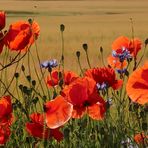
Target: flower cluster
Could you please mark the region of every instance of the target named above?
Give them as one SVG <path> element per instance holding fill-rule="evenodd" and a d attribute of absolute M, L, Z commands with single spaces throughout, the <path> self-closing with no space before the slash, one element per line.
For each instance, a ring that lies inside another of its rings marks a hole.
<path fill-rule="evenodd" d="M 89 68 L 82 69 L 80 61 L 80 52 L 77 52 L 78 61 L 81 69 L 81 75 L 69 70 L 65 70 L 64 65 L 64 49 L 62 49 L 61 63 L 58 65 L 57 59 L 48 60 L 42 63 L 41 62 L 38 56 L 41 75 L 34 67 L 38 80 L 38 82 L 33 79 L 31 73 L 26 74 L 25 67 L 21 65 L 20 73 L 16 72 L 20 61 L 23 57 L 16 61 L 17 56 L 11 61 L 5 65 L 1 64 L 2 67 L 0 71 L 6 70 L 6 71 L 0 75 L 6 74 L 7 68 L 14 63 L 18 63 L 14 76 L 8 85 L 3 82 L 3 79 L 0 79 L 0 88 L 1 86 L 0 91 L 3 95 L 0 99 L 0 145 L 6 145 L 9 140 L 14 138 L 14 134 L 18 127 L 22 127 L 16 135 L 22 140 L 20 143 L 24 140 L 37 144 L 42 141 L 45 147 L 47 141 L 55 142 L 54 139 L 59 142 L 65 139 L 68 141 L 61 143 L 63 144 L 70 141 L 70 130 L 77 135 L 82 139 L 88 134 L 90 139 L 94 142 L 93 139 L 109 140 L 112 144 L 114 141 L 113 147 L 120 147 L 121 145 L 130 144 L 145 146 L 147 137 L 145 125 L 146 121 L 145 112 L 147 111 L 148 97 L 148 62 L 147 60 L 141 68 L 138 68 L 142 58 L 139 60 L 137 56 L 138 52 L 142 49 L 142 44 L 141 40 L 136 38 L 132 39 L 122 36 L 121 36 L 112 43 L 112 54 L 107 59 L 109 65 L 101 67 L 91 67 L 88 54 L 88 48 L 87 44 L 82 44 L 85 51 Z M 3 31 L 6 23 L 6 13 L 0 10 L 0 53 L 5 51 L 4 47 L 11 51 L 18 51 L 20 55 L 22 52 L 28 53 L 32 44 L 37 40 L 40 32 L 40 28 L 37 22 L 30 19 L 27 21 L 19 21 L 11 24 L 8 31 Z M 30 85 L 22 84 L 18 85 L 21 71 Z M 10 89 L 14 79 L 16 79 L 16 92 Z M 63 23 L 61 31 L 63 40 L 63 33 L 65 29 Z M 29 73 L 33 70 L 28 62 Z M 83 130 L 82 135 L 77 131 L 79 130 Z M 80 128 L 74 127 L 75 125 L 80 126 Z M 130 129 L 131 124 L 135 125 Z M 103 48 L 101 48 L 101 53 L 103 52 Z M 132 73 L 129 67 L 132 67 Z M 80 125 L 85 123 L 84 127 Z M 20 125 L 17 123 L 21 120 Z M 17 126 L 12 127 L 15 123 Z M 135 124 L 133 120 L 137 120 Z M 118 141 L 120 145 L 116 145 Z M 77 142 L 79 147 L 80 142 Z M 23 135 L 22 138 L 18 136 Z M 119 135 L 122 137 L 118 139 Z M 84 132 L 85 127 L 87 130 Z M 141 133 L 136 135 L 135 133 Z M 28 61 L 30 60 L 28 56 Z"/>

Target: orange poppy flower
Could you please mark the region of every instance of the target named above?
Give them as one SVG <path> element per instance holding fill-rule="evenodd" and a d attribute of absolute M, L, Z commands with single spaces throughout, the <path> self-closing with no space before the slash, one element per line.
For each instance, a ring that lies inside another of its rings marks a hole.
<path fill-rule="evenodd" d="M 110 55 L 107 59 L 108 64 L 109 64 L 112 68 L 122 70 L 126 68 L 127 66 L 127 62 L 125 60 L 122 62 L 119 61 L 119 58 L 111 56 Z"/>
<path fill-rule="evenodd" d="M 147 77 L 148 71 L 148 61 L 140 68 L 135 70 L 130 76 L 127 83 L 126 88 L 127 93 L 130 98 L 133 102 L 136 102 L 143 105 L 147 103 L 148 103 L 148 75 Z"/>
<path fill-rule="evenodd" d="M 0 123 L 0 145 L 4 145 L 9 139 L 11 133 L 10 130 L 9 124 L 5 124 L 1 125 Z"/>
<path fill-rule="evenodd" d="M 6 16 L 4 11 L 0 11 L 0 32 L 5 26 L 6 20 Z"/>
<path fill-rule="evenodd" d="M 131 39 L 131 40 L 126 37 L 122 36 L 118 37 L 112 44 L 112 51 L 113 49 L 116 53 L 121 55 L 122 57 L 122 53 L 124 57 L 126 54 L 126 58 L 128 55 L 129 57 L 129 53 L 132 55 L 135 57 L 137 56 L 137 54 L 141 48 L 141 44 L 142 44 L 141 40 L 137 38 Z M 128 50 L 129 52 L 128 54 Z"/>
<path fill-rule="evenodd" d="M 44 122 L 46 120 L 44 120 L 45 118 L 43 114 L 35 113 L 34 113 L 30 115 L 30 118 L 32 122 L 30 122 L 26 123 L 26 129 L 29 134 L 35 137 L 41 138 L 48 139 L 53 137 L 54 138 L 58 141 L 61 141 L 63 138 L 63 134 L 59 131 L 58 127 L 57 129 L 50 129 L 46 126 Z"/>
<path fill-rule="evenodd" d="M 0 120 L 4 118 L 7 118 L 11 116 L 12 117 L 11 113 L 12 115 L 12 107 L 11 100 L 10 96 L 5 96 L 1 98 L 0 101 Z"/>
<path fill-rule="evenodd" d="M 103 118 L 104 117 L 105 109 L 105 102 L 99 95 L 97 91 L 96 84 L 96 82 L 92 79 L 88 77 L 83 77 L 85 78 L 79 78 L 77 79 L 72 83 L 68 86 L 67 86 L 63 89 L 62 94 L 66 100 L 72 104 L 73 104 L 73 108 L 72 117 L 75 118 L 80 118 L 86 113 L 93 119 L 99 120 Z"/>
<path fill-rule="evenodd" d="M 58 72 L 57 70 L 53 70 L 55 71 L 52 71 L 51 75 L 48 75 L 47 78 L 47 84 L 49 87 L 58 85 L 61 79 L 59 75 L 61 75 L 61 72 Z M 71 71 L 65 71 L 64 74 L 64 81 L 65 85 L 68 85 L 72 82 L 77 78 L 78 78 L 78 75 Z"/>
<path fill-rule="evenodd" d="M 139 133 L 135 135 L 134 138 L 134 139 L 137 144 L 141 144 L 145 142 L 144 141 L 147 139 L 148 141 L 148 136 L 144 135 L 144 133 Z"/>
<path fill-rule="evenodd" d="M 71 117 L 73 108 L 72 104 L 68 103 L 62 96 L 57 96 L 55 99 L 48 102 L 44 105 L 45 112 L 46 118 L 46 123 L 49 128 L 54 129 L 59 127 L 65 124 Z"/>
<path fill-rule="evenodd" d="M 24 21 L 20 21 L 15 23 L 14 23 L 10 25 L 9 29 L 5 37 L 5 43 L 8 47 L 10 50 L 21 51 L 25 50 L 25 51 L 34 43 L 35 39 L 37 39 L 38 36 L 40 31 L 39 25 L 34 21 L 33 22 L 31 25 L 29 22 Z"/>
<path fill-rule="evenodd" d="M 116 78 L 115 71 L 111 68 L 103 67 L 105 68 L 97 68 L 89 69 L 85 72 L 85 76 L 87 76 L 95 80 L 97 84 L 97 87 L 99 84 L 99 89 L 105 89 L 109 87 L 111 87 L 115 90 L 119 89 L 122 85 L 123 81 L 122 83 L 122 80 L 117 80 Z"/>

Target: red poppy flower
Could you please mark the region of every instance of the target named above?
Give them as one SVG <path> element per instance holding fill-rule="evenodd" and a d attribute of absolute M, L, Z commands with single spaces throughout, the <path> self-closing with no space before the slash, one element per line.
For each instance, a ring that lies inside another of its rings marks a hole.
<path fill-rule="evenodd" d="M 57 71 L 58 70 L 53 70 L 55 71 L 52 71 L 51 75 L 48 75 L 47 78 L 47 83 L 49 87 L 58 85 L 60 81 L 62 78 L 60 75 L 62 75 L 62 73 Z M 64 81 L 65 85 L 68 85 L 72 82 L 77 78 L 78 78 L 78 75 L 71 71 L 65 71 L 64 74 Z"/>
<path fill-rule="evenodd" d="M 0 145 L 4 145 L 8 140 L 10 136 L 11 133 L 10 130 L 9 124 L 5 124 L 1 125 L 0 123 Z"/>
<path fill-rule="evenodd" d="M 4 119 L 2 118 L 7 118 L 11 116 L 12 117 L 11 113 L 12 115 L 12 107 L 11 100 L 10 96 L 5 96 L 1 98 L 0 101 L 0 120 Z"/>
<path fill-rule="evenodd" d="M 39 25 L 38 25 L 34 20 L 32 24 L 28 23 L 30 22 L 20 21 L 15 23 L 14 23 L 10 25 L 9 30 L 6 35 L 5 38 L 5 42 L 8 47 L 10 50 L 14 50 L 19 51 L 26 50 L 33 44 L 35 39 L 37 39 L 38 36 L 40 31 Z"/>
<path fill-rule="evenodd" d="M 107 59 L 108 64 L 113 68 L 121 70 L 126 68 L 127 66 L 127 62 L 125 60 L 122 62 L 119 61 L 119 58 L 111 56 L 110 55 Z"/>
<path fill-rule="evenodd" d="M 35 137 L 48 139 L 53 137 L 54 138 L 58 141 L 61 141 L 63 138 L 63 134 L 59 131 L 58 127 L 57 129 L 49 129 L 46 125 L 44 121 L 45 117 L 43 114 L 35 113 L 31 114 L 30 117 L 32 122 L 30 122 L 26 123 L 26 129 L 29 134 Z"/>
<path fill-rule="evenodd" d="M 4 37 L 2 32 L 0 32 L 0 54 L 2 52 L 4 44 L 4 40 L 3 37 Z"/>
<path fill-rule="evenodd" d="M 79 78 L 77 79 L 68 86 L 67 86 L 63 89 L 62 94 L 66 100 L 72 104 L 73 104 L 73 110 L 72 117 L 75 118 L 80 118 L 87 112 L 90 117 L 94 119 L 99 120 L 103 118 L 104 117 L 105 109 L 105 102 L 99 95 L 97 91 L 96 84 L 96 82 L 92 79 L 88 77 L 83 77 L 85 78 Z"/>
<path fill-rule="evenodd" d="M 135 135 L 134 138 L 135 142 L 138 144 L 143 144 L 144 142 L 144 141 L 148 140 L 148 136 L 147 136 L 143 133 L 139 133 Z"/>
<path fill-rule="evenodd" d="M 131 39 L 131 40 L 126 37 L 122 36 L 120 37 L 118 37 L 112 44 L 112 50 L 116 51 L 118 54 L 122 54 L 123 50 L 123 48 L 127 49 L 130 53 L 131 54 L 135 57 L 137 56 L 137 54 L 141 48 L 141 44 L 142 44 L 141 40 L 137 38 L 133 39 Z"/>
<path fill-rule="evenodd" d="M 72 104 L 68 103 L 62 96 L 57 96 L 55 99 L 48 102 L 44 105 L 45 112 L 46 118 L 46 123 L 48 127 L 52 129 L 57 128 L 65 124 L 71 117 L 73 108 Z"/>
<path fill-rule="evenodd" d="M 6 16 L 4 11 L 0 11 L 0 32 L 5 26 L 6 20 Z"/>
<path fill-rule="evenodd" d="M 130 76 L 127 83 L 126 88 L 127 93 L 130 98 L 133 102 L 136 102 L 143 105 L 147 103 L 148 103 L 148 75 L 147 77 L 148 73 L 148 60 L 142 67 L 134 71 Z"/>
<path fill-rule="evenodd" d="M 103 67 L 105 68 L 97 68 L 89 69 L 85 72 L 85 76 L 87 76 L 95 80 L 97 84 L 101 85 L 100 86 L 105 84 L 107 88 L 108 87 L 111 87 L 116 90 L 117 89 L 119 89 L 122 85 L 122 80 L 117 80 L 116 78 L 115 71 L 111 68 Z"/>

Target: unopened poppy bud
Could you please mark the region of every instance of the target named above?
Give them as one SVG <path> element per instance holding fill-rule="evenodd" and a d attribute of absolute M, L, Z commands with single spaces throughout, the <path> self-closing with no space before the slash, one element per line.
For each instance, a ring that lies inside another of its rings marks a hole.
<path fill-rule="evenodd" d="M 148 37 L 145 41 L 145 46 L 147 46 L 148 42 Z"/>
<path fill-rule="evenodd" d="M 103 47 L 101 45 L 100 50 L 101 54 L 103 51 Z"/>
<path fill-rule="evenodd" d="M 28 20 L 28 21 L 32 26 L 33 21 L 30 17 Z"/>
<path fill-rule="evenodd" d="M 16 79 L 17 78 L 19 77 L 19 73 L 15 73 L 14 75 Z"/>
<path fill-rule="evenodd" d="M 29 75 L 27 76 L 26 77 L 29 82 L 31 81 L 31 76 Z"/>
<path fill-rule="evenodd" d="M 28 90 L 26 86 L 23 87 L 23 92 L 27 94 L 28 92 Z"/>
<path fill-rule="evenodd" d="M 35 104 L 38 102 L 39 98 L 37 97 L 31 101 Z"/>
<path fill-rule="evenodd" d="M 80 55 L 80 51 L 77 51 L 76 54 L 76 55 L 79 59 Z"/>
<path fill-rule="evenodd" d="M 25 68 L 23 64 L 21 67 L 22 71 L 25 71 Z"/>
<path fill-rule="evenodd" d="M 88 46 L 85 42 L 83 45 L 83 49 L 87 52 Z"/>
<path fill-rule="evenodd" d="M 62 24 L 60 25 L 60 29 L 62 32 L 66 29 L 65 28 L 64 24 Z"/>
<path fill-rule="evenodd" d="M 34 79 L 32 82 L 33 87 L 34 86 L 36 85 L 36 81 Z"/>
<path fill-rule="evenodd" d="M 20 91 L 21 90 L 23 89 L 23 85 L 21 83 L 19 86 Z"/>

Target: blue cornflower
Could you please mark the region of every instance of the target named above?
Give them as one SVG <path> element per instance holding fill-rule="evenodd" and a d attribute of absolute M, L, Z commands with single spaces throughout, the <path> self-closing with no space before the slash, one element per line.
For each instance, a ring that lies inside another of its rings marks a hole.
<path fill-rule="evenodd" d="M 118 53 L 117 52 L 113 50 L 112 52 L 112 56 L 115 57 L 119 58 L 119 61 L 122 62 L 126 59 L 130 59 L 132 57 L 128 49 L 124 47 L 123 48 L 122 46 L 121 51 L 122 52 Z"/>
<path fill-rule="evenodd" d="M 125 68 L 123 69 L 116 69 L 116 71 L 120 74 L 126 73 L 127 71 L 127 69 Z"/>
<path fill-rule="evenodd" d="M 53 60 L 45 61 L 42 63 L 41 62 L 41 67 L 44 68 L 53 68 L 59 65 L 58 64 L 58 63 L 56 59 L 51 59 Z"/>
<path fill-rule="evenodd" d="M 100 90 L 105 90 L 109 87 L 108 86 L 104 81 L 102 84 L 97 83 L 96 85 L 99 91 Z"/>

